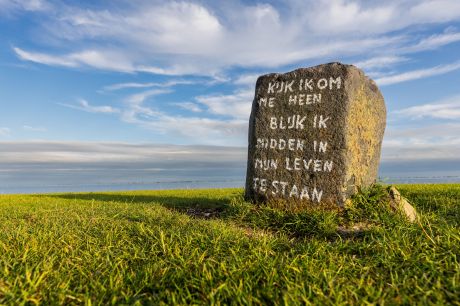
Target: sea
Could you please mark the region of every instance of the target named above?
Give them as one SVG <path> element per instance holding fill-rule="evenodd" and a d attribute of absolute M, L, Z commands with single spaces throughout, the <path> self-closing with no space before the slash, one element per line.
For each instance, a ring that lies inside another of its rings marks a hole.
<path fill-rule="evenodd" d="M 213 188 L 244 187 L 246 172 L 246 163 L 220 164 L 190 164 L 179 166 L 160 167 L 156 164 L 142 163 L 99 163 L 95 164 L 87 163 L 32 163 L 0 164 L 0 194 L 19 194 L 65 192 L 82 192 L 132 190 L 190 189 Z M 378 181 L 389 184 L 416 183 L 460 183 L 460 167 L 458 163 L 431 164 L 426 162 L 422 163 L 381 163 Z"/>

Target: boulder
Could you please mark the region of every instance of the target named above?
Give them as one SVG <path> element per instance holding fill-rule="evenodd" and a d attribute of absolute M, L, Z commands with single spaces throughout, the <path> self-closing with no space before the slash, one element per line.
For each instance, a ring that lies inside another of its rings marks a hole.
<path fill-rule="evenodd" d="M 285 200 L 286 205 L 296 204 L 301 205 L 324 203 L 342 206 L 346 200 L 357 191 L 358 186 L 364 187 L 373 184 L 376 180 L 386 119 L 386 110 L 383 97 L 375 83 L 356 67 L 339 63 L 331 63 L 309 68 L 301 68 L 284 74 L 274 73 L 261 76 L 257 80 L 249 125 L 247 173 L 246 179 L 245 199 L 255 202 L 266 202 L 272 200 Z"/>

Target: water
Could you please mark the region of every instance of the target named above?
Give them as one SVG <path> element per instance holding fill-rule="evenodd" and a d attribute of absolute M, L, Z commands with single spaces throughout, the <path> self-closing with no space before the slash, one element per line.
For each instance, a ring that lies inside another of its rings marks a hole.
<path fill-rule="evenodd" d="M 93 191 L 177 189 L 244 187 L 246 167 L 245 161 L 240 162 L 218 163 L 202 163 L 190 164 L 186 163 L 174 164 L 134 163 L 40 163 L 6 164 L 0 164 L 0 194 L 35 193 Z M 437 162 L 433 164 L 426 162 L 406 162 L 402 163 L 394 162 L 382 162 L 379 176 L 381 181 L 385 183 L 460 183 L 460 170 L 459 163 L 445 162 Z"/>
<path fill-rule="evenodd" d="M 460 183 L 460 161 L 456 160 L 419 160 L 383 161 L 380 166 L 379 177 L 382 182 L 391 184 L 406 183 Z"/>
<path fill-rule="evenodd" d="M 244 187 L 245 167 L 216 166 L 212 167 L 157 168 L 147 164 L 117 165 L 40 165 L 19 165 L 0 168 L 0 194 L 37 193 L 62 192 L 95 191 L 134 190 L 214 188 Z"/>

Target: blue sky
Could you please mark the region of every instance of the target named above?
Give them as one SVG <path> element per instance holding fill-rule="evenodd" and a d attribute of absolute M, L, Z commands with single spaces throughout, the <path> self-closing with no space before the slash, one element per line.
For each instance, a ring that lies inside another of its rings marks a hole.
<path fill-rule="evenodd" d="M 51 143 L 80 143 L 90 152 L 88 144 L 109 143 L 231 146 L 245 147 L 247 143 L 247 125 L 257 76 L 268 72 L 283 72 L 333 61 L 357 65 L 378 83 L 386 101 L 388 112 L 382 160 L 459 160 L 460 154 L 460 0 L 423 1 L 419 0 L 381 1 L 307 0 L 267 1 L 95 1 L 0 0 L 0 142 L 5 146 L 20 143 L 42 144 L 41 152 L 50 152 L 45 148 Z"/>

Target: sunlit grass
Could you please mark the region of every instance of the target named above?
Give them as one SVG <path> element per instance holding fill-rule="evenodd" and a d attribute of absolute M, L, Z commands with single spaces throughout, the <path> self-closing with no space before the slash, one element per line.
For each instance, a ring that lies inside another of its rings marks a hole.
<path fill-rule="evenodd" d="M 0 195 L 0 304 L 187 304 L 351 304 L 460 304 L 460 185 L 447 185 L 402 185 L 398 188 L 414 205 L 421 216 L 419 223 L 411 224 L 384 209 L 375 196 L 381 189 L 367 190 L 355 199 L 355 208 L 344 211 L 326 211 L 312 208 L 306 211 L 294 213 L 268 207 L 257 207 L 243 201 L 241 189 L 154 191 L 36 195 Z M 345 236 L 337 233 L 337 226 L 361 221 L 367 218 L 374 226 L 358 235 Z"/>

